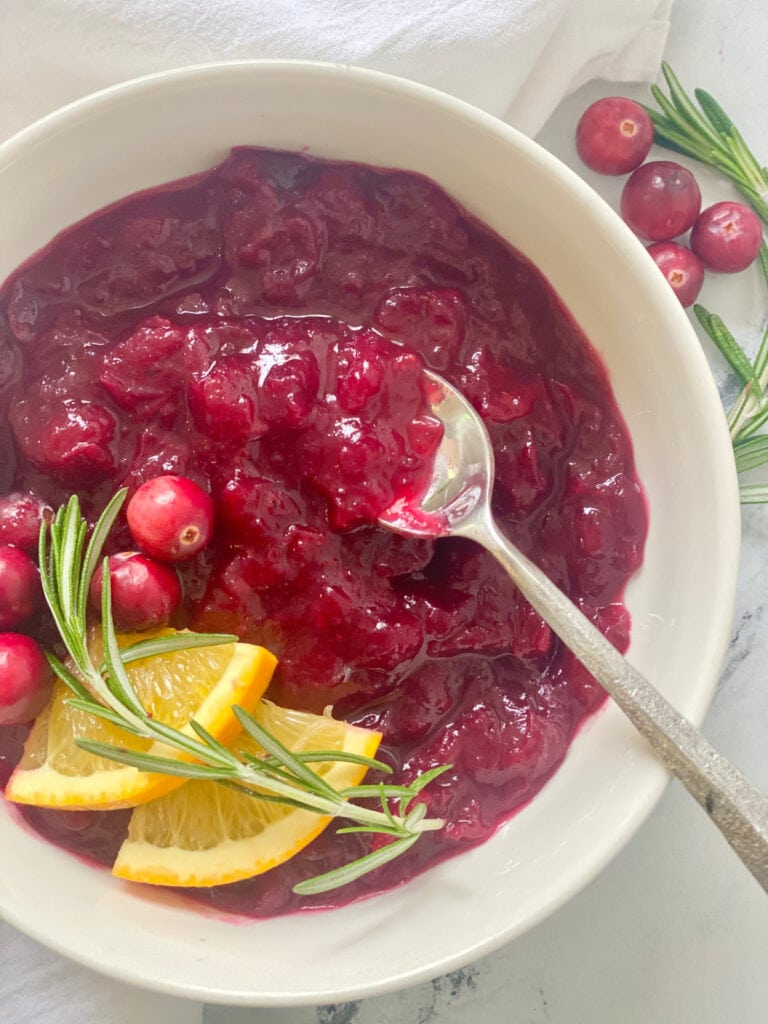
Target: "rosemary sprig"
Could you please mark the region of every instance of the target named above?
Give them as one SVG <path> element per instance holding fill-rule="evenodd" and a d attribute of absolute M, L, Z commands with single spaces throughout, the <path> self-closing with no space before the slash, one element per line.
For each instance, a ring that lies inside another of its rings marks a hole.
<path fill-rule="evenodd" d="M 758 162 L 731 119 L 716 100 L 703 89 L 694 89 L 695 101 L 688 96 L 670 66 L 663 62 L 662 69 L 669 96 L 657 85 L 650 87 L 660 110 L 645 107 L 654 125 L 656 143 L 669 149 L 689 156 L 718 170 L 731 180 L 764 222 L 768 225 L 768 170 Z M 694 305 L 694 312 L 700 324 L 741 382 L 743 388 L 727 416 L 739 474 L 768 464 L 768 444 L 759 433 L 768 420 L 768 328 L 764 335 L 755 358 L 751 360 L 718 315 L 710 312 L 700 305 Z M 768 502 L 768 484 L 741 484 L 742 503 Z M 768 283 L 768 247 L 763 242 L 758 259 L 764 276 Z"/>
<path fill-rule="evenodd" d="M 242 707 L 232 707 L 243 728 L 264 750 L 263 757 L 227 749 L 193 718 L 186 730 L 177 730 L 148 716 L 124 667 L 136 659 L 194 647 L 236 642 L 233 635 L 185 633 L 141 641 L 119 649 L 112 614 L 108 562 L 104 558 L 101 618 L 104 663 L 96 666 L 89 650 L 87 612 L 89 589 L 107 537 L 128 494 L 124 488 L 113 497 L 100 517 L 86 546 L 88 527 L 76 495 L 59 509 L 52 523 L 41 525 L 39 560 L 43 591 L 57 628 L 76 671 L 69 670 L 54 654 L 47 655 L 54 672 L 74 693 L 68 703 L 127 732 L 176 749 L 195 760 L 182 762 L 159 752 L 138 752 L 114 745 L 80 739 L 76 743 L 87 752 L 144 770 L 227 785 L 258 799 L 275 801 L 325 816 L 343 818 L 355 823 L 337 832 L 368 832 L 386 836 L 391 841 L 373 852 L 332 871 L 299 883 L 293 890 L 305 896 L 343 886 L 409 850 L 423 833 L 440 829 L 444 821 L 426 816 L 427 805 L 416 800 L 421 790 L 451 766 L 443 765 L 421 774 L 411 785 L 361 785 L 337 791 L 307 765 L 319 762 L 346 761 L 391 775 L 391 769 L 383 762 L 352 753 L 329 751 L 291 752 Z M 357 800 L 378 801 L 379 808 L 359 804 Z"/>

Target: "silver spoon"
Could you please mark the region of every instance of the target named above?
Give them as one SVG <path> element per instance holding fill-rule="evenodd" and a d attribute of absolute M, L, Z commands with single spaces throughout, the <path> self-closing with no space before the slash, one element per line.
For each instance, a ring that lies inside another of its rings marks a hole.
<path fill-rule="evenodd" d="M 489 506 L 494 477 L 494 459 L 490 440 L 482 421 L 467 400 L 440 376 L 426 371 L 433 388 L 430 397 L 432 411 L 444 424 L 444 436 L 437 453 L 430 486 L 418 504 L 396 503 L 380 519 L 381 524 L 397 532 L 420 537 L 467 537 L 481 544 L 502 564 L 526 599 L 601 684 L 650 744 L 659 758 L 698 801 L 763 888 L 768 892 L 768 799 L 733 766 L 612 646 L 580 610 L 527 558 L 500 532 Z"/>

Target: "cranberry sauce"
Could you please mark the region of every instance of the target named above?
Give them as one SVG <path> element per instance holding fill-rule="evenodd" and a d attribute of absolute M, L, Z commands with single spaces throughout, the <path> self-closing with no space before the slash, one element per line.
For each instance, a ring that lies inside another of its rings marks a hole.
<path fill-rule="evenodd" d="M 184 474 L 213 496 L 217 526 L 212 544 L 182 567 L 185 597 L 178 625 L 232 632 L 273 649 L 281 661 L 270 696 L 313 711 L 333 702 L 337 716 L 383 731 L 382 755 L 404 781 L 439 763 L 454 766 L 424 792 L 431 812 L 447 819 L 444 830 L 424 836 L 409 854 L 343 891 L 317 901 L 293 896 L 292 884 L 363 852 L 371 837 L 326 832 L 302 854 L 262 877 L 198 894 L 225 909 L 262 917 L 303 906 L 336 904 L 398 883 L 430 864 L 484 839 L 539 789 L 562 760 L 581 719 L 603 701 L 604 693 L 551 633 L 492 559 L 470 542 L 405 539 L 375 528 L 375 518 L 395 496 L 419 491 L 440 437 L 439 425 L 426 414 L 419 369 L 426 364 L 458 385 L 485 418 L 497 457 L 494 508 L 503 529 L 624 651 L 630 634 L 623 587 L 641 562 L 647 519 L 629 441 L 601 365 L 539 272 L 428 181 L 416 175 L 243 148 L 211 173 L 128 199 L 67 231 L 11 277 L 0 296 L 0 492 L 23 491 L 54 505 L 76 490 L 93 516 L 120 485 L 135 487 L 161 473 Z M 26 812 L 36 828 L 60 845 L 102 858 L 125 828 L 125 814 L 101 815 L 66 821 L 67 812 Z M 123 522 L 114 548 L 130 544 Z"/>

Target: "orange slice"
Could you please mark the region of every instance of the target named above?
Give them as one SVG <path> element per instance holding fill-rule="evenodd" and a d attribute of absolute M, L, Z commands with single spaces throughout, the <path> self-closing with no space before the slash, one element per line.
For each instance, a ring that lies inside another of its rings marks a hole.
<path fill-rule="evenodd" d="M 182 787 L 135 809 L 131 818 L 128 836 L 118 853 L 112 874 L 137 882 L 189 887 L 207 887 L 233 882 L 265 872 L 294 856 L 325 829 L 332 818 L 286 805 L 264 801 L 211 781 L 189 781 Z M 330 715 L 316 715 L 283 708 L 263 699 L 256 710 L 256 719 L 291 751 L 341 750 L 373 757 L 381 739 L 380 734 L 333 719 Z M 366 773 L 366 767 L 344 762 L 325 762 L 308 765 L 337 790 L 358 784 Z M 245 735 L 233 747 L 254 754 L 264 753 L 257 743 Z"/>
<path fill-rule="evenodd" d="M 184 778 L 145 772 L 85 752 L 75 744 L 78 737 L 189 761 L 189 756 L 166 745 L 136 737 L 65 703 L 72 693 L 58 680 L 49 704 L 38 717 L 25 744 L 24 753 L 7 786 L 5 796 L 11 801 L 45 807 L 108 810 L 135 806 L 184 785 Z M 233 644 L 187 649 L 142 659 L 127 665 L 127 672 L 146 710 L 157 720 L 192 734 L 187 722 L 193 717 L 223 743 L 231 743 L 241 728 L 230 707 L 236 703 L 252 711 L 270 681 L 277 660 L 269 651 L 255 645 Z M 119 637 L 120 647 L 149 635 Z"/>

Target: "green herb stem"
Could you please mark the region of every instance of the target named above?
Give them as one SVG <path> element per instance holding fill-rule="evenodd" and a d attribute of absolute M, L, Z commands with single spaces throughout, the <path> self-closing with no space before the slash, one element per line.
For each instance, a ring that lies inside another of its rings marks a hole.
<path fill-rule="evenodd" d="M 652 86 L 652 94 L 660 109 L 646 108 L 653 122 L 657 144 L 689 156 L 716 169 L 727 176 L 764 222 L 768 225 L 768 170 L 758 162 L 730 117 L 715 99 L 703 89 L 694 90 L 695 101 L 688 96 L 670 66 L 663 62 L 662 69 L 669 96 L 659 86 Z M 744 387 L 727 415 L 738 473 L 748 472 L 768 463 L 768 441 L 758 433 L 768 422 L 768 328 L 765 332 L 754 360 L 749 357 L 718 315 L 697 304 L 693 310 L 699 322 Z M 743 484 L 739 490 L 743 503 L 768 502 L 768 484 Z M 768 248 L 763 241 L 758 258 L 763 276 L 768 284 Z"/>

